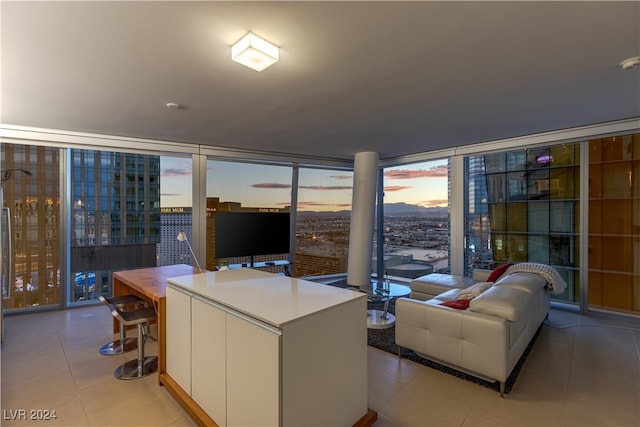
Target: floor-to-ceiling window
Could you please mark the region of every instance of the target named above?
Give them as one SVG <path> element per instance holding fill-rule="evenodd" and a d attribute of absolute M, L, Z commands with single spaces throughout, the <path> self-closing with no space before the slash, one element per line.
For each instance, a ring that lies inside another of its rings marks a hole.
<path fill-rule="evenodd" d="M 609 310 L 626 313 L 640 314 L 640 134 L 617 136 L 589 141 L 589 193 L 588 226 L 588 307 Z"/>
<path fill-rule="evenodd" d="M 590 141 L 581 135 L 579 143 L 558 143 L 526 149 L 515 147 L 501 152 L 477 153 L 465 158 L 466 235 L 465 273 L 476 267 L 490 267 L 497 263 L 526 260 L 554 265 L 570 286 L 558 300 L 574 304 L 582 302 L 579 283 L 587 285 L 589 307 L 637 315 L 640 304 L 639 259 L 638 134 L 619 136 Z M 54 306 L 60 301 L 60 288 L 68 286 L 71 304 L 111 293 L 109 274 L 113 270 L 148 266 L 135 257 L 105 267 L 104 259 L 112 259 L 114 246 L 131 245 L 150 245 L 152 249 L 135 251 L 137 257 L 149 254 L 149 266 L 191 261 L 183 242 L 177 242 L 175 262 L 158 248 L 162 198 L 191 196 L 196 178 L 190 174 L 192 159 L 180 152 L 173 160 L 185 163 L 179 168 L 162 167 L 168 184 L 183 179 L 176 190 L 159 187 L 160 156 L 89 150 L 3 143 L 2 147 L 2 175 L 6 206 L 12 210 L 15 271 L 3 270 L 3 288 L 7 309 Z M 290 211 L 295 188 L 297 245 L 303 247 L 303 238 L 313 239 L 305 249 L 322 246 L 340 263 L 341 249 L 347 249 L 348 222 L 339 220 L 340 206 L 350 204 L 352 172 L 300 168 L 295 181 L 292 167 L 232 161 L 208 161 L 208 196 L 228 206 L 270 211 Z M 424 226 L 412 214 L 399 221 L 396 208 L 433 204 L 439 199 L 447 199 L 446 160 L 384 168 L 384 257 L 416 262 L 414 248 L 437 250 L 430 245 L 440 241 L 440 250 L 448 249 L 449 215 Z M 60 213 L 61 202 L 69 197 L 71 281 L 65 283 L 65 253 L 60 250 L 61 228 L 67 226 Z M 442 178 L 443 197 L 414 199 L 408 191 L 424 185 L 416 176 L 422 176 L 430 190 Z M 190 218 L 188 203 L 166 204 L 173 214 L 182 217 L 170 226 L 187 229 Z M 275 254 L 276 259 L 295 258 L 295 268 L 315 267 L 301 252 L 294 254 Z M 67 161 L 70 194 L 61 194 L 60 164 Z M 333 273 L 326 265 L 317 270 L 300 270 L 299 276 Z M 581 157 L 587 161 L 589 180 L 580 181 Z M 588 226 L 580 217 L 579 212 L 588 212 Z M 128 237 L 116 244 L 113 238 L 118 235 Z M 581 185 L 588 198 L 579 199 Z M 175 228 L 166 238 L 174 240 Z M 331 204 L 331 212 L 321 212 Z M 7 290 L 16 291 L 9 299 Z M 447 271 L 437 265 L 434 270 Z"/>
<path fill-rule="evenodd" d="M 185 243 L 176 239 L 179 233 L 184 232 L 189 242 L 193 242 L 193 220 L 192 209 L 193 205 L 192 184 L 193 177 L 192 170 L 192 157 L 160 156 L 160 196 L 161 218 L 161 239 L 157 246 L 157 265 L 162 266 L 178 264 L 194 264 L 190 250 Z"/>
<path fill-rule="evenodd" d="M 484 161 L 489 220 L 490 224 L 489 245 L 491 256 L 484 254 L 481 245 L 478 260 L 480 266 L 486 267 L 490 261 L 497 263 L 536 262 L 553 266 L 562 276 L 569 286 L 563 294 L 554 296 L 556 300 L 571 303 L 579 302 L 579 215 L 580 143 L 561 144 L 493 153 L 484 155 Z M 482 220 L 482 204 L 468 202 L 468 209 L 481 209 L 480 214 L 474 213 L 478 227 L 475 236 L 486 236 L 486 225 Z M 471 159 L 477 171 L 468 170 L 478 182 L 483 179 L 478 158 Z M 466 251 L 471 252 L 470 244 L 474 244 L 477 253 L 477 241 L 469 238 Z M 481 189 L 482 185 L 475 181 L 473 186 Z M 470 224 L 472 216 L 467 212 Z"/>
<path fill-rule="evenodd" d="M 292 167 L 239 162 L 234 162 L 215 160 L 207 160 L 206 208 L 207 212 L 206 223 L 206 268 L 213 270 L 222 263 L 235 264 L 248 264 L 252 260 L 256 262 L 269 262 L 289 260 L 289 253 L 262 254 L 254 257 L 249 246 L 243 255 L 228 257 L 218 257 L 216 253 L 216 213 L 223 212 L 291 213 Z M 255 233 L 255 240 L 259 241 L 269 235 L 269 230 L 264 229 Z M 266 266 L 263 270 L 275 272 L 282 272 L 282 266 Z"/>
<path fill-rule="evenodd" d="M 99 294 L 112 295 L 111 277 L 112 271 L 156 266 L 156 245 L 160 240 L 160 156 L 95 150 L 70 149 L 71 168 L 70 181 L 71 185 L 70 268 L 73 285 L 69 288 L 68 300 L 71 304 L 96 299 Z"/>
<path fill-rule="evenodd" d="M 490 227 L 484 157 L 482 154 L 464 157 L 464 188 L 465 196 L 464 203 L 465 209 L 464 230 L 465 245 L 464 268 L 465 276 L 471 276 L 473 269 L 490 269 L 493 265 L 493 256 L 490 245 Z"/>
<path fill-rule="evenodd" d="M 349 239 L 349 231 L 352 197 L 353 172 L 321 169 L 300 168 L 299 172 L 297 201 L 296 243 L 295 262 L 295 276 L 327 275 L 341 273 L 346 273 Z"/>
<path fill-rule="evenodd" d="M 384 215 L 383 219 L 384 245 L 384 275 L 408 278 L 414 278 L 433 272 L 450 272 L 450 247 L 449 193 L 449 159 L 433 160 L 396 167 L 383 168 L 384 194 Z M 379 250 L 374 246 L 374 255 Z M 374 269 L 378 263 L 373 263 Z"/>
<path fill-rule="evenodd" d="M 59 178 L 60 152 L 58 148 L 13 144 L 1 144 L 1 155 L 0 176 L 4 203 L 2 207 L 2 229 L 0 233 L 3 248 L 2 280 L 2 291 L 5 309 L 15 311 L 44 306 L 56 306 L 60 304 L 60 273 L 61 269 L 60 246 L 60 182 Z"/>

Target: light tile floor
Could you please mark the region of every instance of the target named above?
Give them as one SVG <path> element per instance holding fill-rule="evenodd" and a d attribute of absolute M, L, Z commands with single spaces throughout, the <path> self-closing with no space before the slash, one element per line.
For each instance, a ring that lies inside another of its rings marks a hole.
<path fill-rule="evenodd" d="M 368 350 L 369 406 L 379 414 L 375 427 L 422 426 L 640 426 L 640 319 L 627 319 L 593 314 L 586 316 L 552 309 L 548 325 L 544 327 L 511 392 L 502 399 L 497 392 L 372 348 Z M 115 337 L 110 330 L 112 318 L 108 310 L 103 305 L 62 311 L 5 317 L 5 339 L 0 353 L 2 426 L 194 426 L 193 422 L 163 387 L 158 386 L 156 376 L 132 381 L 121 381 L 113 378 L 112 372 L 118 365 L 135 356 L 135 352 L 120 356 L 100 356 L 96 349 Z M 52 421 L 11 420 L 19 409 L 56 410 L 57 419 Z M 148 342 L 147 354 L 156 354 L 156 342 Z"/>

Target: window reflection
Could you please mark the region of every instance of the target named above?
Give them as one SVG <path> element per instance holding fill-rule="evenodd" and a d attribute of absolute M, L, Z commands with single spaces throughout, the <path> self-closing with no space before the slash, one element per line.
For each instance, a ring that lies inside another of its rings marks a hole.
<path fill-rule="evenodd" d="M 14 144 L 0 144 L 2 160 L 0 170 L 6 171 L 2 175 L 3 204 L 0 236 L 2 240 L 3 254 L 1 273 L 4 305 L 7 310 L 22 310 L 32 307 L 58 305 L 60 300 L 60 251 L 59 206 L 60 202 L 59 187 L 59 149 L 50 147 L 42 147 Z"/>
<path fill-rule="evenodd" d="M 579 198 L 577 180 L 579 176 L 579 144 L 561 144 L 483 156 L 487 166 L 485 174 L 480 172 L 480 165 L 472 178 L 476 181 L 486 179 L 488 208 L 491 231 L 489 245 L 492 253 L 474 257 L 473 261 L 468 257 L 467 272 L 474 267 L 493 268 L 495 263 L 516 262 L 540 262 L 554 266 L 569 285 L 565 293 L 554 298 L 573 303 L 578 299 L 577 278 L 579 272 L 576 253 L 577 249 Z M 467 230 L 467 237 L 476 240 L 479 231 Z M 502 158 L 506 158 L 506 168 L 500 167 Z M 502 187 L 506 187 L 506 198 Z"/>
<path fill-rule="evenodd" d="M 640 134 L 617 136 L 589 141 L 589 232 L 588 239 L 589 285 L 588 302 L 591 307 L 635 314 L 640 314 L 640 142 Z"/>

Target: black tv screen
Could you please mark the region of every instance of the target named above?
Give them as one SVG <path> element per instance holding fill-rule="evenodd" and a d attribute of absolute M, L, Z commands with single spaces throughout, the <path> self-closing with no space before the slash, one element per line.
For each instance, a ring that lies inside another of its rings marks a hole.
<path fill-rule="evenodd" d="M 290 223 L 290 214 L 275 212 L 236 212 L 218 211 L 215 215 L 215 231 L 214 248 L 216 258 L 224 258 L 274 254 L 289 253 Z"/>

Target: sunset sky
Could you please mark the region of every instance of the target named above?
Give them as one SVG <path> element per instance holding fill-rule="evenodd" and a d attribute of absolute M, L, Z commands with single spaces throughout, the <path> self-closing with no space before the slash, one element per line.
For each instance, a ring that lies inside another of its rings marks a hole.
<path fill-rule="evenodd" d="M 290 205 L 291 195 L 291 167 L 271 166 L 209 160 L 207 164 L 207 197 L 219 197 L 221 201 L 241 202 L 244 207 L 284 207 Z M 385 203 L 403 202 L 426 207 L 447 207 L 447 159 L 385 169 Z M 351 172 L 329 170 L 301 169 L 299 176 L 298 206 L 300 211 L 333 211 L 350 209 L 352 193 L 351 189 L 353 176 Z M 191 206 L 191 158 L 181 158 L 162 156 L 161 161 L 161 207 Z"/>

